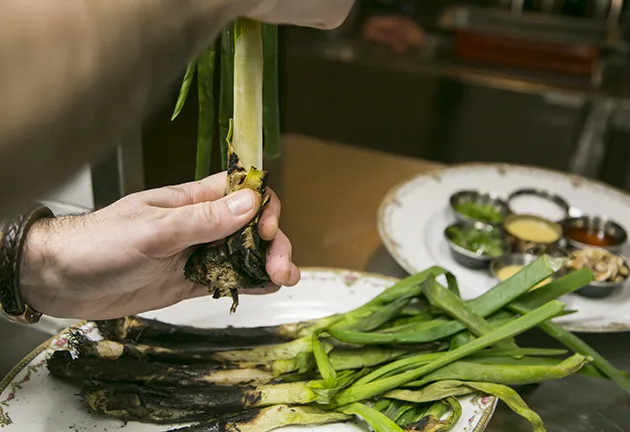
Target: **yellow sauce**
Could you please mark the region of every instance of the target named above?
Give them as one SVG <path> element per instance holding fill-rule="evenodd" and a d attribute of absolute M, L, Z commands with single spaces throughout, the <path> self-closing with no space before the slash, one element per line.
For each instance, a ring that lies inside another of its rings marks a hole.
<path fill-rule="evenodd" d="M 540 220 L 532 218 L 518 218 L 508 223 L 506 229 L 513 235 L 522 240 L 543 244 L 552 243 L 558 240 L 561 234 L 552 225 Z"/>
<path fill-rule="evenodd" d="M 496 276 L 497 276 L 499 280 L 504 281 L 515 275 L 517 273 L 524 267 L 520 265 L 509 265 L 500 269 L 496 272 Z M 532 289 L 536 289 L 547 284 L 547 283 L 551 282 L 551 278 L 547 278 L 536 285 Z"/>

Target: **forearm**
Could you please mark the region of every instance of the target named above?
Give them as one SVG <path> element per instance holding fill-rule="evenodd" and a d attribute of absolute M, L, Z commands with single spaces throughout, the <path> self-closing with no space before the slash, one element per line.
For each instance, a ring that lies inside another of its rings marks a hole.
<path fill-rule="evenodd" d="M 20 204 L 41 194 L 64 179 L 85 162 L 99 156 L 130 128 L 141 123 L 148 110 L 181 73 L 188 62 L 209 45 L 224 24 L 245 12 L 249 0 L 69 0 L 58 2 L 43 0 L 4 0 L 0 6 L 0 168 L 0 214 L 13 210 Z"/>

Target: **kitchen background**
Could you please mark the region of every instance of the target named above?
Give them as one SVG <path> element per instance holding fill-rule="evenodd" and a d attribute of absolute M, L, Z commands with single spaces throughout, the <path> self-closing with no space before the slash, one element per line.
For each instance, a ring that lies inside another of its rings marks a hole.
<path fill-rule="evenodd" d="M 349 19 L 341 28 L 326 32 L 300 28 L 282 28 L 281 40 L 282 126 L 285 134 L 298 134 L 392 154 L 446 163 L 481 161 L 531 164 L 582 174 L 630 191 L 630 58 L 628 54 L 628 2 L 617 0 L 485 0 L 474 1 L 410 0 L 359 0 Z M 87 168 L 51 199 L 85 208 L 102 207 L 128 192 L 187 181 L 193 178 L 196 138 L 196 95 L 191 92 L 189 103 L 174 123 L 170 119 L 179 81 L 146 123 L 138 127 L 103 163 Z M 401 53 L 365 39 L 366 23 L 371 16 L 404 16 L 413 20 L 426 34 L 421 44 Z M 273 160 L 267 165 L 272 172 L 281 170 L 286 163 Z"/>

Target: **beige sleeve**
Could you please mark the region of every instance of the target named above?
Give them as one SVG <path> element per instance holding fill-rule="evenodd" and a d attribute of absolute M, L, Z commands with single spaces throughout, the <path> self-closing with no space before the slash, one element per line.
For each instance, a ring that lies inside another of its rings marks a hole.
<path fill-rule="evenodd" d="M 224 25 L 244 12 L 240 10 L 245 0 L 7 0 L 2 0 L 0 7 L 0 215 L 41 194 L 65 179 L 85 162 L 99 156 L 132 126 L 141 122 L 149 109 L 163 95 L 166 88 L 180 77 L 188 62 L 199 54 L 213 39 Z"/>

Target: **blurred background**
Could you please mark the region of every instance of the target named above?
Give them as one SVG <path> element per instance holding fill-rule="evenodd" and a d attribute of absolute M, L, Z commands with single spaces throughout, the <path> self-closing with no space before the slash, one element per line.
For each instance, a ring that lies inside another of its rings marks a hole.
<path fill-rule="evenodd" d="M 271 172 L 271 182 L 283 201 L 282 225 L 294 241 L 298 263 L 366 269 L 380 245 L 374 222 L 379 202 L 390 187 L 417 173 L 451 164 L 478 161 L 536 165 L 593 178 L 630 191 L 630 57 L 628 51 L 630 16 L 627 0 L 501 0 L 455 1 L 433 0 L 359 0 L 344 26 L 331 32 L 300 28 L 282 28 L 280 56 L 283 157 L 265 164 Z M 192 91 L 181 115 L 173 122 L 169 121 L 180 84 L 178 80 L 148 121 L 135 129 L 104 162 L 85 168 L 76 179 L 51 197 L 51 201 L 98 209 L 135 190 L 190 181 L 194 176 L 197 124 L 196 94 Z"/>

